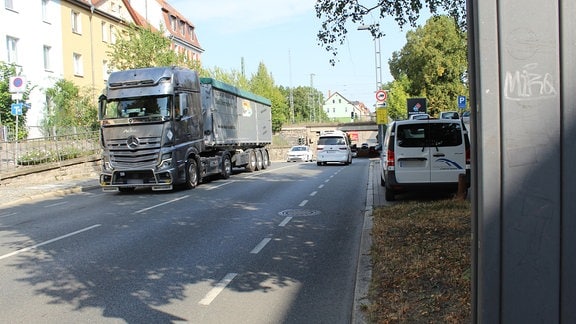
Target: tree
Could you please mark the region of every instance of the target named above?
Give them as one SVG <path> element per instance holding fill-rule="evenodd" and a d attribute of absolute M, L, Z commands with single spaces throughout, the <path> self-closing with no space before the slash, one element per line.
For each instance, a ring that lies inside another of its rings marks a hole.
<path fill-rule="evenodd" d="M 250 91 L 271 100 L 272 106 L 272 128 L 274 132 L 281 130 L 283 123 L 286 122 L 288 114 L 288 107 L 286 99 L 277 86 L 275 86 L 272 76 L 268 72 L 263 62 L 261 62 L 258 67 L 257 73 L 253 75 L 250 80 Z"/>
<path fill-rule="evenodd" d="M 178 54 L 171 49 L 171 40 L 164 36 L 163 29 L 159 31 L 154 31 L 150 27 L 146 28 L 131 24 L 127 29 L 126 34 L 119 34 L 116 42 L 108 53 L 110 58 L 110 66 L 119 70 L 157 66 L 169 66 L 174 65 L 183 66 L 195 69 L 199 69 L 199 62 L 189 61 L 183 54 Z"/>
<path fill-rule="evenodd" d="M 388 117 L 394 120 L 406 119 L 407 115 L 407 99 L 409 96 L 407 90 L 410 86 L 410 81 L 406 75 L 403 75 L 395 80 L 389 83 L 384 85 L 384 89 L 388 89 L 387 109 Z"/>
<path fill-rule="evenodd" d="M 467 45 L 465 32 L 456 25 L 453 19 L 447 16 L 436 16 L 430 18 L 425 25 L 407 33 L 407 43 L 401 50 L 392 54 L 389 65 L 392 76 L 397 80 L 403 76 L 407 76 L 410 81 L 406 92 L 411 96 L 426 97 L 429 114 L 434 115 L 441 111 L 454 109 L 458 95 L 467 93 L 466 75 L 467 67 Z"/>
<path fill-rule="evenodd" d="M 322 20 L 322 29 L 316 34 L 321 46 L 322 45 L 336 57 L 338 53 L 337 48 L 345 43 L 349 22 L 358 25 L 369 25 L 373 37 L 378 38 L 386 35 L 380 31 L 377 23 L 370 22 L 366 23 L 366 17 L 374 18 L 374 13 L 378 14 L 376 19 L 383 19 L 390 17 L 396 21 L 401 28 L 408 24 L 414 28 L 424 6 L 425 6 L 431 14 L 447 13 L 457 21 L 460 27 L 464 28 L 466 21 L 466 0 L 374 0 L 373 6 L 367 6 L 361 3 L 357 0 L 318 0 L 315 5 L 316 14 L 318 18 Z M 335 57 L 329 61 L 335 65 Z"/>
<path fill-rule="evenodd" d="M 50 88 L 46 89 L 46 94 L 48 100 L 43 121 L 43 127 L 46 134 L 50 134 L 53 129 L 63 132 L 67 129 L 78 127 L 93 130 L 98 129 L 97 107 L 95 105 L 92 97 L 88 89 L 82 90 L 77 87 L 73 82 L 65 79 L 60 79 Z"/>

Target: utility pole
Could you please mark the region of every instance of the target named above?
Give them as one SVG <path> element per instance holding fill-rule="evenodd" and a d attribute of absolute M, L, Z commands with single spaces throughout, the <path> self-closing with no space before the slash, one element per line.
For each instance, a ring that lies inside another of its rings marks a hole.
<path fill-rule="evenodd" d="M 310 75 L 310 90 L 309 97 L 310 115 L 310 121 L 315 121 L 315 118 L 313 117 L 314 113 L 314 106 L 315 102 L 314 97 L 313 78 L 315 75 L 316 74 L 312 73 Z"/>
<path fill-rule="evenodd" d="M 289 100 L 291 115 L 291 121 L 293 125 L 295 122 L 294 102 L 293 93 L 292 79 L 291 64 L 291 54 L 290 49 L 288 54 L 289 56 L 289 81 L 290 85 L 289 96 Z"/>

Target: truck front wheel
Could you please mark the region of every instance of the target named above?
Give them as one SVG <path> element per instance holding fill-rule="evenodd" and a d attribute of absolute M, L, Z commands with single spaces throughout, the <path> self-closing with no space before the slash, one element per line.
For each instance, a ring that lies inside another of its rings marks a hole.
<path fill-rule="evenodd" d="M 196 187 L 198 185 L 199 181 L 199 174 L 198 165 L 197 161 L 193 158 L 189 158 L 189 159 L 187 163 L 186 174 L 186 184 L 185 182 L 186 189 L 192 189 Z"/>

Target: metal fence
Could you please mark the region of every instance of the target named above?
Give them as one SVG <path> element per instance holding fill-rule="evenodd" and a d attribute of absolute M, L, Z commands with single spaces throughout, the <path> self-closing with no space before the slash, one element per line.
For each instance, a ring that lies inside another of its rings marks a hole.
<path fill-rule="evenodd" d="M 0 142 L 0 173 L 6 173 L 15 171 L 24 168 L 36 166 L 49 163 L 56 163 L 71 159 L 92 155 L 100 152 L 99 140 L 97 131 L 92 131 L 66 135 L 62 135 L 16 141 L 4 141 Z"/>

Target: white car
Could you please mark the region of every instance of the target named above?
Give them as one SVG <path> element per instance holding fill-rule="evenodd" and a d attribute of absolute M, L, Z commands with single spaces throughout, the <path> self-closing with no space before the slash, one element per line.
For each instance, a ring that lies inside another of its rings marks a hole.
<path fill-rule="evenodd" d="M 318 166 L 325 165 L 328 163 L 338 163 L 348 165 L 352 163 L 352 153 L 350 141 L 348 134 L 342 131 L 336 130 L 332 131 L 324 131 L 319 137 L 317 145 L 317 155 L 316 160 Z"/>
<path fill-rule="evenodd" d="M 296 145 L 298 146 L 294 146 L 288 151 L 287 156 L 287 162 L 303 161 L 304 162 L 313 161 L 313 153 L 309 146 L 305 145 Z"/>
<path fill-rule="evenodd" d="M 432 117 L 428 114 L 424 113 L 416 113 L 418 114 L 413 114 L 409 115 L 409 120 L 418 120 L 429 119 Z"/>

